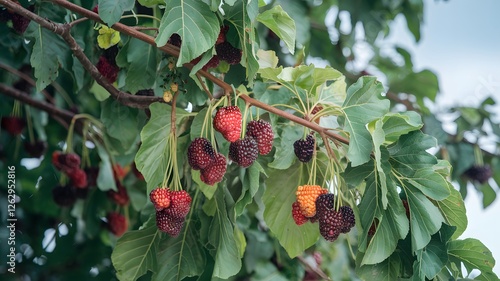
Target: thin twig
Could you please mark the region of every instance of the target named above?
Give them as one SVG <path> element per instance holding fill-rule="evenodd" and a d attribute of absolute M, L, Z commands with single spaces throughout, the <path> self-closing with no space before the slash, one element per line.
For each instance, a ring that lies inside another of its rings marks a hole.
<path fill-rule="evenodd" d="M 32 78 L 27 75 L 8 65 L 4 64 L 0 62 L 0 68 L 2 68 L 14 74 L 20 78 L 24 80 L 31 85 L 31 86 L 36 87 L 36 83 Z M 41 92 L 44 96 L 50 103 L 54 104 L 55 102 L 53 98 L 46 90 L 42 90 Z"/>
<path fill-rule="evenodd" d="M 145 108 L 154 102 L 161 102 L 164 100 L 161 97 L 141 96 L 132 95 L 119 90 L 112 85 L 106 78 L 101 75 L 96 67 L 88 58 L 72 36 L 70 32 L 71 28 L 71 24 L 58 24 L 41 17 L 34 13 L 11 1 L 5 0 L 0 0 L 0 4 L 20 15 L 38 23 L 42 27 L 47 29 L 61 36 L 70 48 L 74 55 L 80 62 L 84 68 L 88 71 L 95 81 L 108 91 L 114 99 L 127 106 L 138 108 Z M 98 16 L 94 12 L 78 7 L 94 17 Z M 128 30 L 132 30 L 138 34 L 143 34 L 139 32 L 127 27 Z M 58 1 L 62 3 L 67 2 L 65 1 Z M 70 3 L 71 5 L 76 6 L 76 5 Z"/>
<path fill-rule="evenodd" d="M 0 92 L 15 99 L 39 109 L 40 109 L 48 113 L 52 116 L 56 116 L 68 122 L 74 117 L 74 113 L 66 110 L 61 109 L 49 103 L 42 101 L 33 99 L 31 96 L 27 95 L 23 92 L 8 86 L 6 84 L 0 83 Z"/>
<path fill-rule="evenodd" d="M 210 100 L 213 100 L 214 97 L 213 96 L 210 92 L 209 90 L 206 86 L 204 82 L 199 73 L 196 73 L 196 76 L 203 88 L 203 89 L 206 93 Z"/>
<path fill-rule="evenodd" d="M 93 78 L 102 86 L 117 100 L 123 104 L 132 107 L 146 107 L 153 102 L 163 102 L 162 97 L 155 97 L 135 96 L 119 91 L 104 78 L 86 56 L 81 48 L 70 34 L 70 26 L 67 24 L 57 24 L 49 21 L 25 9 L 21 6 L 6 0 L 0 0 L 1 4 L 26 17 L 38 23 L 43 27 L 46 28 L 59 35 L 67 42 L 74 54 L 80 61 L 85 69 L 90 72 Z M 316 123 L 305 120 L 299 117 L 261 102 L 246 95 L 240 95 L 247 103 L 288 119 L 289 120 L 307 127 L 318 132 L 323 132 L 329 137 L 343 143 L 348 144 L 349 140 L 320 126 Z M 112 28 L 122 33 L 138 39 L 156 47 L 157 46 L 154 38 L 135 29 L 120 23 L 115 23 Z M 65 0 L 52 0 L 52 2 L 80 15 L 101 23 L 102 21 L 97 14 L 91 11 Z M 210 73 L 200 69 L 197 73 L 204 77 L 223 89 L 226 96 L 234 92 L 232 86 L 214 76 Z M 166 45 L 158 48 L 169 55 L 179 57 L 179 48 L 166 43 Z M 190 70 L 193 66 L 192 63 L 183 65 Z"/>

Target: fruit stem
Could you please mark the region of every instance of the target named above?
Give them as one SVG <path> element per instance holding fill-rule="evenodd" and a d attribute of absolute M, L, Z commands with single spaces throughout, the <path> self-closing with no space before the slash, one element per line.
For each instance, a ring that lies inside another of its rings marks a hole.
<path fill-rule="evenodd" d="M 89 120 L 91 123 L 97 127 L 102 130 L 103 126 L 101 122 L 89 114 L 81 113 L 82 114 L 77 114 L 73 116 L 70 126 L 68 130 L 68 133 L 66 141 L 66 148 L 64 152 L 69 153 L 73 152 L 72 144 L 74 131 L 74 127 L 77 120 L 81 118 L 85 118 Z M 87 132 L 83 132 L 84 135 Z"/>
<path fill-rule="evenodd" d="M 33 129 L 33 125 L 31 117 L 30 108 L 26 105 L 25 104 L 26 120 L 28 131 L 29 139 L 31 144 L 34 144 L 35 142 L 35 138 Z"/>
<path fill-rule="evenodd" d="M 89 152 L 86 144 L 88 137 L 89 136 L 85 133 L 83 134 L 82 135 L 82 167 L 90 167 L 91 165 L 90 161 Z M 90 122 L 84 122 L 83 128 L 83 132 L 88 132 L 90 124 L 88 123 Z"/>
<path fill-rule="evenodd" d="M 157 18 L 154 14 L 153 16 L 144 14 L 135 14 L 135 13 L 131 15 L 125 15 L 120 18 L 120 19 L 135 18 L 136 20 L 136 24 L 138 24 L 138 18 L 147 18 L 152 19 L 156 21 L 161 22 L 161 19 Z"/>
<path fill-rule="evenodd" d="M 244 111 L 243 118 L 241 126 L 242 127 L 241 134 L 241 138 L 242 140 L 245 136 L 246 130 L 247 118 L 248 114 L 248 110 L 250 106 L 251 105 L 245 102 L 245 109 Z"/>
<path fill-rule="evenodd" d="M 207 87 L 205 83 L 202 79 L 201 75 L 198 73 L 196 73 L 196 76 L 200 84 L 205 92 L 209 98 L 211 100 L 215 99 L 214 98 L 210 91 Z"/>
<path fill-rule="evenodd" d="M 484 166 L 484 163 L 481 149 L 478 144 L 474 144 L 474 152 L 475 164 L 480 166 Z"/>

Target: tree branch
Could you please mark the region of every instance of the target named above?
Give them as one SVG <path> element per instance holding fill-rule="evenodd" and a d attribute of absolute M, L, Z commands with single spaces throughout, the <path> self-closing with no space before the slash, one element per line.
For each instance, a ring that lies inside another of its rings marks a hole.
<path fill-rule="evenodd" d="M 29 105 L 42 110 L 48 113 L 52 116 L 57 117 L 69 123 L 72 119 L 74 115 L 72 112 L 65 110 L 59 108 L 49 103 L 43 101 L 35 100 L 25 93 L 1 83 L 0 84 L 0 92 L 22 102 Z"/>
<path fill-rule="evenodd" d="M 25 81 L 31 85 L 31 86 L 36 87 L 36 83 L 32 78 L 25 74 L 10 66 L 0 62 L 0 68 L 2 68 L 12 73 Z M 48 100 L 52 103 L 54 103 L 54 99 L 53 98 L 46 90 L 42 90 L 41 92 L 47 100 Z"/>
<path fill-rule="evenodd" d="M 100 85 L 110 92 L 112 96 L 123 104 L 132 107 L 138 107 L 143 108 L 154 102 L 163 102 L 162 97 L 148 97 L 131 95 L 118 90 L 113 86 L 101 75 L 93 64 L 87 58 L 80 47 L 70 33 L 70 24 L 57 24 L 43 18 L 16 4 L 7 0 L 0 0 L 1 4 L 26 17 L 38 23 L 43 27 L 50 30 L 59 35 L 67 42 L 75 56 L 78 58 L 84 67 Z M 313 122 L 308 121 L 299 117 L 261 102 L 246 95 L 240 96 L 249 104 L 255 106 L 321 133 L 322 132 L 332 139 L 346 144 L 350 143 L 348 139 L 324 128 Z M 143 41 L 153 46 L 157 47 L 154 38 L 135 29 L 120 23 L 115 23 L 112 28 L 122 33 Z M 65 8 L 97 22 L 103 23 L 98 14 L 65 0 L 52 0 L 52 2 Z M 230 85 L 214 76 L 207 71 L 199 70 L 198 73 L 204 77 L 223 89 L 226 95 L 233 93 L 233 89 Z M 179 57 L 179 50 L 177 47 L 168 44 L 157 48 L 170 55 Z M 184 64 L 189 69 L 193 68 L 193 64 Z"/>
<path fill-rule="evenodd" d="M 82 49 L 77 43 L 70 33 L 71 28 L 71 24 L 58 24 L 41 17 L 34 13 L 11 1 L 5 0 L 0 0 L 0 4 L 10 9 L 14 12 L 38 23 L 42 27 L 47 29 L 61 36 L 66 42 L 77 59 L 81 62 L 83 66 L 95 80 L 99 84 L 109 92 L 113 98 L 126 106 L 140 108 L 145 108 L 154 102 L 161 102 L 163 101 L 161 97 L 137 96 L 118 90 L 102 76 L 92 62 L 87 58 Z M 81 8 L 95 15 L 97 14 L 82 8 Z"/>

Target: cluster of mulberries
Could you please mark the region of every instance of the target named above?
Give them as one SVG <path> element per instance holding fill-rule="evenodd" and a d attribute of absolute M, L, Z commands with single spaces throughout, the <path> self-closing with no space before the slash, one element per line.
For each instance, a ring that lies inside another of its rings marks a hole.
<path fill-rule="evenodd" d="M 342 206 L 337 210 L 335 209 L 334 200 L 334 195 L 316 185 L 305 185 L 299 187 L 296 192 L 297 199 L 292 205 L 292 217 L 297 225 L 301 225 L 309 221 L 313 223 L 317 221 L 319 225 L 320 234 L 328 241 L 335 241 L 341 233 L 348 233 L 355 224 L 355 217 L 352 208 L 348 206 Z"/>
<path fill-rule="evenodd" d="M 272 149 L 272 145 L 274 137 L 271 125 L 267 122 L 263 120 L 251 121 L 247 124 L 247 131 L 245 137 L 241 140 L 242 122 L 242 115 L 240 109 L 236 106 L 227 106 L 218 109 L 213 120 L 213 128 L 221 134 L 230 144 L 228 158 L 241 167 L 249 167 L 257 158 L 259 154 L 262 155 L 268 154 Z M 200 179 L 207 184 L 212 185 L 222 180 L 227 168 L 226 158 L 221 153 L 217 153 L 209 140 L 200 137 L 193 140 L 188 148 L 187 154 L 188 162 L 193 170 L 200 170 Z"/>
<path fill-rule="evenodd" d="M 114 83 L 117 79 L 119 68 L 116 63 L 116 57 L 119 51 L 118 47 L 115 45 L 109 48 L 104 50 L 100 57 L 96 67 L 102 76 L 103 75 L 110 83 Z"/>
<path fill-rule="evenodd" d="M 177 237 L 180 233 L 185 222 L 186 216 L 189 214 L 190 206 L 192 200 L 188 192 L 184 190 L 178 191 L 172 191 L 168 188 L 159 187 L 151 191 L 150 195 L 150 199 L 156 210 L 156 224 L 159 229 L 173 237 Z"/>
<path fill-rule="evenodd" d="M 91 174 L 86 170 L 80 169 L 80 156 L 74 153 L 69 153 L 65 154 L 60 151 L 54 151 L 51 160 L 54 167 L 66 175 L 70 180 L 68 184 L 55 186 L 52 190 L 52 196 L 55 203 L 63 207 L 68 207 L 73 205 L 78 198 L 83 199 L 87 197 L 89 187 L 95 183 L 95 179 L 98 175 Z"/>
<path fill-rule="evenodd" d="M 222 180 L 227 168 L 226 159 L 221 153 L 216 153 L 211 143 L 208 139 L 204 138 L 195 138 L 191 143 L 188 148 L 187 155 L 189 164 L 193 170 L 200 170 L 200 179 L 205 183 L 209 185 L 213 185 L 218 182 L 222 181 Z"/>

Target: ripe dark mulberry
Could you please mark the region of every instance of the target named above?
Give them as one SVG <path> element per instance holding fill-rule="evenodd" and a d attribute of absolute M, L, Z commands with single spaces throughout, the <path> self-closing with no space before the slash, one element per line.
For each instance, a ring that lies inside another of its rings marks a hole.
<path fill-rule="evenodd" d="M 258 155 L 258 147 L 257 143 L 253 138 L 249 137 L 244 138 L 236 141 L 230 144 L 229 153 L 229 159 L 233 161 L 238 165 L 242 167 L 248 167 L 253 164 L 253 162 L 257 159 Z"/>
<path fill-rule="evenodd" d="M 242 52 L 240 49 L 233 47 L 230 43 L 226 41 L 215 46 L 217 54 L 221 60 L 223 60 L 230 64 L 238 64 L 241 60 Z"/>
<path fill-rule="evenodd" d="M 11 116 L 3 116 L 1 120 L 1 128 L 5 130 L 14 136 L 20 135 L 24 129 L 26 124 L 24 119 L 19 117 Z"/>
<path fill-rule="evenodd" d="M 189 212 L 192 199 L 189 194 L 189 193 L 184 190 L 180 190 L 182 191 L 171 191 L 170 194 L 170 207 L 164 209 L 163 211 L 169 214 L 172 218 L 183 219 L 186 217 Z"/>
<path fill-rule="evenodd" d="M 187 152 L 188 162 L 193 170 L 198 170 L 203 169 L 207 167 L 215 161 L 215 152 L 213 147 L 209 140 L 205 138 L 195 138 L 191 143 L 188 148 Z"/>
<path fill-rule="evenodd" d="M 349 206 L 341 206 L 339 210 L 342 216 L 342 227 L 340 228 L 340 232 L 343 233 L 348 233 L 351 229 L 351 228 L 355 226 L 355 216 L 353 211 L 351 207 Z"/>
<path fill-rule="evenodd" d="M 323 213 L 319 214 L 319 226 L 320 234 L 328 241 L 332 242 L 336 240 L 341 232 L 343 225 L 343 220 L 341 212 L 338 212 L 334 210 L 328 210 Z"/>
<path fill-rule="evenodd" d="M 160 230 L 168 234 L 173 237 L 177 237 L 180 233 L 184 224 L 185 220 L 184 218 L 178 218 L 174 217 L 168 212 L 166 211 L 170 209 L 165 209 L 160 211 L 156 211 L 156 224 L 159 230 Z"/>
<path fill-rule="evenodd" d="M 314 153 L 315 141 L 314 136 L 310 134 L 305 138 L 307 139 L 301 139 L 294 142 L 294 152 L 298 159 L 302 162 L 309 162 L 312 158 Z"/>
<path fill-rule="evenodd" d="M 227 164 L 226 159 L 220 152 L 216 157 L 215 161 L 213 162 L 204 169 L 201 170 L 200 179 L 205 183 L 209 185 L 213 185 L 218 182 L 222 181 L 222 180 L 227 168 Z"/>
<path fill-rule="evenodd" d="M 261 119 L 257 121 L 251 121 L 247 124 L 247 128 L 246 135 L 252 137 L 257 141 L 259 153 L 261 155 L 265 155 L 269 153 L 272 149 L 273 145 L 274 134 L 272 129 L 271 124 Z"/>
<path fill-rule="evenodd" d="M 52 189 L 52 195 L 54 202 L 58 205 L 63 207 L 67 207 L 71 206 L 75 203 L 77 198 L 76 195 L 75 188 L 72 186 L 68 186 L 70 185 L 64 186 L 58 185 Z"/>
<path fill-rule="evenodd" d="M 483 184 L 487 182 L 489 178 L 491 178 L 493 173 L 491 167 L 488 165 L 480 166 L 482 165 L 475 165 L 467 169 L 464 173 L 464 175 L 472 180 L 478 181 L 479 183 Z"/>

